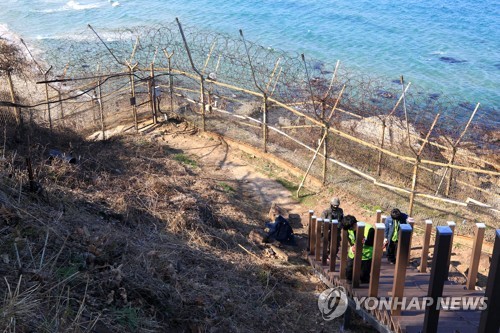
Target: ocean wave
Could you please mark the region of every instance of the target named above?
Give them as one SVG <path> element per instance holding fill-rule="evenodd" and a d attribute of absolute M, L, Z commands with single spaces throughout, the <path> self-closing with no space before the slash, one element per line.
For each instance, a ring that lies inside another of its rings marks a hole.
<path fill-rule="evenodd" d="M 79 2 L 71 0 L 67 2 L 64 6 L 58 8 L 41 10 L 40 12 L 45 13 L 51 13 L 67 11 L 79 11 L 83 10 L 96 9 L 102 7 L 103 5 L 102 3 L 80 4 Z"/>

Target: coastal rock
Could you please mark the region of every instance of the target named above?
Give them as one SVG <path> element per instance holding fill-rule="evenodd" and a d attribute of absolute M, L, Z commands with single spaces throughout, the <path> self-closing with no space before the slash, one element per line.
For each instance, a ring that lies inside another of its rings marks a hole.
<path fill-rule="evenodd" d="M 459 63 L 463 63 L 467 62 L 466 60 L 462 60 L 451 57 L 450 57 L 442 56 L 444 57 L 440 57 L 439 60 L 447 63 L 454 64 Z"/>
<path fill-rule="evenodd" d="M 370 117 L 359 120 L 352 120 L 342 121 L 340 125 L 343 129 L 348 129 L 353 132 L 359 137 L 379 145 L 382 133 L 382 123 L 381 119 L 386 119 L 386 130 L 384 135 L 385 145 L 386 147 L 395 146 L 407 146 L 408 142 L 406 125 L 404 121 L 394 116 L 384 116 L 380 117 Z M 420 144 L 418 140 L 419 134 L 411 123 L 409 127 L 412 147 L 417 150 L 420 146 Z"/>

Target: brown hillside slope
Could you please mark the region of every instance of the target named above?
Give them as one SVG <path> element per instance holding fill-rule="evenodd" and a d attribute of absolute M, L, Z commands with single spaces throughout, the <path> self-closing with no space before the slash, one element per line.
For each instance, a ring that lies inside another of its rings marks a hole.
<path fill-rule="evenodd" d="M 251 175 L 243 180 L 235 180 L 227 171 L 171 146 L 157 135 L 127 135 L 115 137 L 105 142 L 88 142 L 71 133 L 50 134 L 38 129 L 30 134 L 31 146 L 13 140 L 8 142 L 5 160 L 1 161 L 0 271 L 3 278 L 0 329 L 12 332 L 258 332 L 303 332 L 338 331 L 339 321 L 323 322 L 317 308 L 317 290 L 324 289 L 300 258 L 300 250 L 289 249 L 292 255 L 289 263 L 265 257 L 262 248 L 247 239 L 251 230 L 262 229 L 270 203 L 262 200 L 267 184 Z M 48 161 L 49 151 L 52 147 L 64 152 L 73 151 L 78 164 L 70 164 L 58 158 Z M 32 159 L 35 193 L 30 191 L 25 159 L 28 155 Z M 166 130 L 171 133 L 179 129 L 171 125 Z"/>

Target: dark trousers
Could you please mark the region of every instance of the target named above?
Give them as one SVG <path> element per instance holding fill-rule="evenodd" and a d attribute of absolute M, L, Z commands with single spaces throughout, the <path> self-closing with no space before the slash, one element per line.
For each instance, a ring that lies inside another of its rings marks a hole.
<path fill-rule="evenodd" d="M 395 263 L 396 259 L 397 248 L 398 246 L 398 242 L 390 241 L 387 247 L 387 260 L 390 262 Z"/>
<path fill-rule="evenodd" d="M 361 265 L 361 272 L 360 279 L 362 283 L 369 283 L 372 260 L 370 259 L 368 260 L 362 260 Z M 348 258 L 347 262 L 346 271 L 346 276 L 347 280 L 351 281 L 352 280 L 353 272 L 353 265 L 354 261 L 355 260 Z"/>

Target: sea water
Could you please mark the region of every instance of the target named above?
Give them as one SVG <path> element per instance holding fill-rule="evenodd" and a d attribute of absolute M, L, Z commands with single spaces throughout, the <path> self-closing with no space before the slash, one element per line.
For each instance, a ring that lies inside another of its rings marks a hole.
<path fill-rule="evenodd" d="M 2 31 L 12 31 L 27 39 L 73 38 L 89 25 L 102 29 L 171 23 L 177 16 L 184 24 L 223 33 L 239 38 L 238 29 L 242 29 L 247 39 L 259 44 L 293 53 L 302 53 L 330 64 L 332 68 L 338 59 L 345 66 L 363 74 L 387 78 L 389 83 L 404 74 L 406 80 L 424 88 L 430 94 L 444 94 L 465 105 L 464 116 L 479 101 L 482 105 L 481 121 L 498 124 L 500 99 L 500 2 L 496 0 L 338 0 L 217 0 L 78 0 L 3 0 L 0 22 Z"/>

